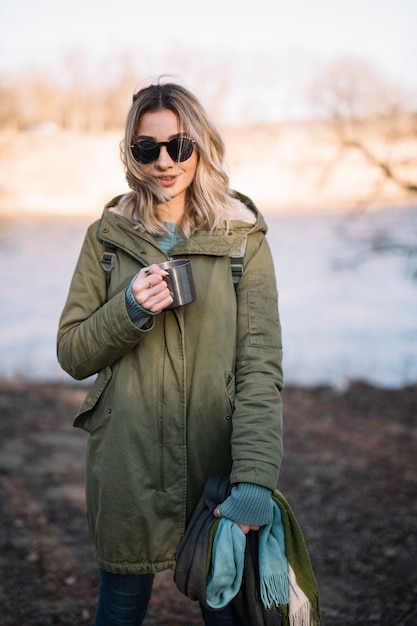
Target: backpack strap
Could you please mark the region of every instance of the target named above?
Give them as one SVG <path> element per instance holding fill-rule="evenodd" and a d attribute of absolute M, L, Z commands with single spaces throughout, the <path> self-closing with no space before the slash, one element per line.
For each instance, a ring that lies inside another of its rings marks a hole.
<path fill-rule="evenodd" d="M 246 245 L 246 237 L 238 243 L 229 253 L 232 278 L 235 290 L 236 291 L 240 279 L 243 273 L 243 264 Z M 111 272 L 115 266 L 116 260 L 116 246 L 105 241 L 101 241 L 105 248 L 101 256 L 101 264 L 105 273 L 106 287 L 106 300 L 107 302 L 111 275 Z"/>
<path fill-rule="evenodd" d="M 243 273 L 243 257 L 239 258 L 230 258 L 230 264 L 232 276 L 232 278 L 234 285 L 235 291 L 237 288 L 237 286 L 241 277 Z"/>
<path fill-rule="evenodd" d="M 246 237 L 238 242 L 235 246 L 229 253 L 232 278 L 234 285 L 235 291 L 236 291 L 240 279 L 243 273 L 244 265 L 243 267 L 244 258 L 246 247 Z"/>
<path fill-rule="evenodd" d="M 105 248 L 104 252 L 102 253 L 100 261 L 105 273 L 106 287 L 106 297 L 105 301 L 107 302 L 108 298 L 108 293 L 110 284 L 111 272 L 115 266 L 116 260 L 116 247 L 108 242 L 101 241 Z"/>

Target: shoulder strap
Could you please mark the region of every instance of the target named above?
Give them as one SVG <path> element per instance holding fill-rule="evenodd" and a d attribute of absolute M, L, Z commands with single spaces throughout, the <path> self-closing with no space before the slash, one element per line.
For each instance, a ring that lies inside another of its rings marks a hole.
<path fill-rule="evenodd" d="M 246 247 L 246 238 L 244 238 L 236 247 L 231 250 L 229 254 L 230 260 L 230 265 L 235 292 L 236 290 L 240 279 L 243 273 L 243 267 L 244 255 Z M 101 241 L 105 248 L 101 256 L 101 264 L 105 273 L 106 285 L 106 300 L 107 302 L 108 292 L 110 282 L 111 272 L 115 266 L 116 258 L 116 246 L 105 241 Z"/>
<path fill-rule="evenodd" d="M 230 260 L 230 264 L 232 276 L 232 278 L 234 285 L 236 291 L 240 279 L 243 273 L 243 257 L 239 258 L 232 258 L 231 256 Z"/>
<path fill-rule="evenodd" d="M 106 287 L 106 303 L 108 299 L 109 284 L 110 285 L 111 272 L 115 266 L 116 258 L 116 247 L 108 242 L 102 241 L 105 249 L 101 256 L 101 264 L 103 268 L 105 273 Z"/>
<path fill-rule="evenodd" d="M 245 237 L 235 245 L 229 253 L 232 278 L 234 285 L 236 291 L 240 279 L 243 273 L 243 266 L 244 258 L 246 247 L 246 237 Z"/>

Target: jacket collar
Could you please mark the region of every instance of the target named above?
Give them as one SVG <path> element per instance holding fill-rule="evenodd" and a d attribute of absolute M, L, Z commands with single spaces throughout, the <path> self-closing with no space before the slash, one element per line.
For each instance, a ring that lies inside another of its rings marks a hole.
<path fill-rule="evenodd" d="M 212 233 L 208 230 L 202 230 L 198 231 L 188 239 L 181 241 L 172 248 L 171 255 L 181 255 L 206 254 L 214 256 L 227 256 L 234 252 L 250 233 L 257 232 L 266 233 L 267 227 L 264 218 L 249 198 L 237 192 L 232 192 L 233 197 L 239 200 L 245 210 L 236 212 L 236 219 L 231 218 L 229 231 L 219 229 Z M 159 259 L 151 262 L 160 262 L 161 252 L 157 245 L 153 236 L 137 229 L 131 221 L 112 211 L 111 207 L 115 206 L 120 198 L 116 198 L 108 203 L 104 209 L 98 233 L 99 239 L 124 250 L 136 258 L 144 253 L 138 250 L 138 238 L 147 254 Z M 244 214 L 253 216 L 249 221 Z"/>

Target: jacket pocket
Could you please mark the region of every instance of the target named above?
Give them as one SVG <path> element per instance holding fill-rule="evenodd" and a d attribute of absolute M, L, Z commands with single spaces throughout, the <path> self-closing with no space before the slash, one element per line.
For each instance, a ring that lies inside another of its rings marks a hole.
<path fill-rule="evenodd" d="M 281 348 L 281 336 L 280 325 L 276 303 L 277 299 L 276 295 L 269 295 L 266 293 L 254 290 L 250 290 L 248 296 L 250 344 L 255 346 L 277 348 Z"/>
<path fill-rule="evenodd" d="M 112 371 L 110 367 L 107 367 L 100 371 L 97 377 L 75 417 L 73 424 L 74 426 L 90 432 L 92 425 L 91 423 L 94 410 L 98 402 L 112 377 Z"/>

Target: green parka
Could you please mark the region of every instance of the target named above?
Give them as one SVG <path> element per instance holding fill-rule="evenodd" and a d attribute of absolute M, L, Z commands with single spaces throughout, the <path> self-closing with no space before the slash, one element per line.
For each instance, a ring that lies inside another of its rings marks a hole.
<path fill-rule="evenodd" d="M 281 364 L 282 350 L 275 275 L 263 218 L 248 199 L 239 195 L 255 217 L 250 221 L 232 220 L 230 232 L 202 230 L 174 246 L 169 258 L 190 258 L 197 296 L 194 303 L 153 316 L 145 328 L 139 329 L 131 322 L 126 309 L 125 290 L 141 267 L 167 260 L 167 256 L 158 248 L 153 236 L 139 231 L 130 221 L 106 207 L 102 218 L 88 228 L 60 321 L 58 335 L 58 358 L 62 368 L 77 380 L 99 373 L 73 423 L 88 432 L 86 484 L 88 524 L 98 565 L 110 572 L 133 573 L 155 572 L 175 568 L 175 551 L 199 498 L 208 475 L 230 473 L 231 483 L 252 482 L 275 490 L 282 454 L 282 412 L 280 392 L 283 384 Z M 116 257 L 106 303 L 106 279 L 101 263 L 104 240 L 116 247 Z M 230 253 L 245 245 L 244 271 L 235 293 L 231 272 Z"/>

